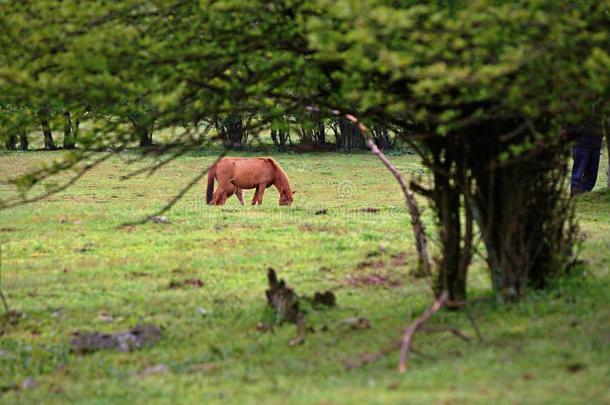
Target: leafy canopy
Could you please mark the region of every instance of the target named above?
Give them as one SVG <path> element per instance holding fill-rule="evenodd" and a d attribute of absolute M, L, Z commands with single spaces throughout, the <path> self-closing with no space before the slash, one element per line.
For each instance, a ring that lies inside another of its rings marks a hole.
<path fill-rule="evenodd" d="M 203 0 L 198 2 L 175 0 L 112 2 L 104 1 L 44 0 L 1 3 L 0 19 L 0 83 L 1 105 L 14 107 L 2 110 L 0 125 L 6 133 L 19 121 L 14 115 L 49 105 L 73 111 L 88 106 L 105 114 L 80 142 L 80 149 L 66 154 L 66 160 L 74 164 L 88 158 L 88 151 L 111 145 L 121 148 L 135 141 L 126 124 L 130 106 L 145 102 L 156 112 L 156 127 L 171 127 L 201 121 L 207 117 L 238 112 L 257 114 L 272 122 L 277 117 L 304 114 L 307 106 L 315 105 L 323 116 L 331 109 L 353 113 L 362 119 L 416 127 L 443 137 L 474 121 L 496 117 L 520 117 L 564 123 L 578 123 L 597 113 L 609 114 L 610 84 L 610 2 L 539 0 L 497 1 L 486 0 L 417 2 L 411 1 L 287 0 L 283 1 Z M 188 130 L 174 144 L 182 150 L 201 146 L 206 134 Z M 38 173 L 46 176 L 64 164 Z"/>

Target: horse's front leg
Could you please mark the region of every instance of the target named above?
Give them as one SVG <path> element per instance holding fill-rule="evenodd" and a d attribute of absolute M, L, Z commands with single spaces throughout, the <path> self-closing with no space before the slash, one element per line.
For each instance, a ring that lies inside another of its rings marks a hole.
<path fill-rule="evenodd" d="M 254 193 L 252 200 L 252 205 L 256 205 L 259 191 L 260 187 L 258 186 L 257 186 Z"/>
<path fill-rule="evenodd" d="M 266 186 L 265 184 L 258 184 L 260 185 L 257 188 L 258 193 L 257 191 L 256 195 L 257 199 L 257 203 L 260 205 L 262 205 L 263 197 Z"/>
<path fill-rule="evenodd" d="M 243 196 L 244 190 L 240 188 L 236 188 L 236 189 L 235 193 L 241 205 L 245 205 L 244 204 Z"/>

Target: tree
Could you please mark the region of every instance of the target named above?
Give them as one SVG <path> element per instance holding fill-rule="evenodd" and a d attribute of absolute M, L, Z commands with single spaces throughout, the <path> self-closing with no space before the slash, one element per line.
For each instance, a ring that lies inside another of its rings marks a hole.
<path fill-rule="evenodd" d="M 396 143 L 398 139 L 398 136 L 391 137 L 390 131 L 388 127 L 382 124 L 374 123 L 371 127 L 371 134 L 377 146 L 382 150 L 387 149 L 392 149 L 396 147 Z"/>
<path fill-rule="evenodd" d="M 289 142 L 291 143 L 290 136 L 290 124 L 287 118 L 283 117 L 270 123 L 270 136 L 276 148 L 280 151 L 284 151 L 286 148 L 286 143 Z"/>
<path fill-rule="evenodd" d="M 153 145 L 153 134 L 157 112 L 157 108 L 153 105 L 147 102 L 139 101 L 131 103 L 126 103 L 126 110 L 125 115 L 131 124 L 136 138 L 140 147 L 149 147 Z"/>
<path fill-rule="evenodd" d="M 602 122 L 602 126 L 606 140 L 606 156 L 608 156 L 608 164 L 606 168 L 606 187 L 610 189 L 610 118 L 604 116 L 604 120 Z"/>
<path fill-rule="evenodd" d="M 51 113 L 51 109 L 49 105 L 43 105 L 38 108 L 37 114 L 38 118 L 44 138 L 44 150 L 55 150 L 56 146 L 53 138 L 51 129 L 50 125 Z"/>
<path fill-rule="evenodd" d="M 225 117 L 214 117 L 214 126 L 225 148 L 234 148 L 238 149 L 243 147 L 247 144 L 248 134 L 244 117 L 242 114 L 230 114 Z"/>
<path fill-rule="evenodd" d="M 5 146 L 7 150 L 13 150 L 17 149 L 17 136 L 13 133 L 9 133 L 11 134 L 7 134 L 4 136 L 5 140 Z"/>
<path fill-rule="evenodd" d="M 64 130 L 63 149 L 74 149 L 76 144 L 76 135 L 73 126 L 71 115 L 69 111 L 64 111 L 63 115 L 65 120 Z"/>
<path fill-rule="evenodd" d="M 28 150 L 29 146 L 29 141 L 27 131 L 25 128 L 21 128 L 19 131 L 20 149 L 24 151 Z"/>
<path fill-rule="evenodd" d="M 17 142 L 19 142 L 19 148 L 24 151 L 28 149 L 29 145 L 28 132 L 28 128 L 32 120 L 29 107 L 22 105 L 16 105 L 5 101 L 5 103 L 0 105 L 0 126 L 6 130 L 0 132 L 0 138 L 4 138 L 5 147 L 10 150 L 17 149 Z"/>
<path fill-rule="evenodd" d="M 338 118 L 339 123 L 338 124 L 339 130 L 336 136 L 337 148 L 342 151 L 347 152 L 361 150 L 365 148 L 365 141 L 364 136 L 358 127 L 346 119 L 344 118 Z"/>
<path fill-rule="evenodd" d="M 84 102 L 106 110 L 115 109 L 125 97 L 141 97 L 157 108 L 154 127 L 163 128 L 186 122 L 198 122 L 205 116 L 223 117 L 252 116 L 263 113 L 267 122 L 251 122 L 261 126 L 287 115 L 305 123 L 314 109 L 320 121 L 351 113 L 366 123 L 380 123 L 398 130 L 430 169 L 434 182 L 433 189 L 418 188 L 431 199 L 437 219 L 441 253 L 437 275 L 438 290 L 448 289 L 451 302 L 458 303 L 466 299 L 466 282 L 475 225 L 482 235 L 495 290 L 501 300 L 521 296 L 526 285 L 544 286 L 548 279 L 565 271 L 572 259 L 574 232 L 571 204 L 562 183 L 569 148 L 560 128 L 590 120 L 593 104 L 597 114 L 608 115 L 610 107 L 610 65 L 607 2 L 539 0 L 445 2 L 329 1 L 275 2 L 229 0 L 194 2 L 94 2 L 86 9 L 76 1 L 47 1 L 10 4 L 0 21 L 2 47 L 0 89 L 5 96 L 25 102 L 59 101 L 66 110 Z M 66 159 L 73 165 L 93 156 L 87 152 L 107 144 L 125 145 L 139 137 L 122 131 L 123 122 L 112 120 Z M 339 122 L 338 138 L 343 150 L 364 146 L 363 134 L 349 122 Z M 188 130 L 164 150 L 174 156 L 201 145 L 201 138 Z M 43 177 L 66 168 L 67 162 L 26 178 L 20 183 L 25 190 Z M 54 19 L 58 12 L 72 23 L 59 26 Z"/>

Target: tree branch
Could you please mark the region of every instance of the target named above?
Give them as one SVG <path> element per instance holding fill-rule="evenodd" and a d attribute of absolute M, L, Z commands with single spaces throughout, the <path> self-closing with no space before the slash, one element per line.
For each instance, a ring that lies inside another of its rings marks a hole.
<path fill-rule="evenodd" d="M 367 145 L 373 154 L 377 156 L 396 179 L 400 185 L 411 217 L 411 221 L 416 241 L 416 245 L 419 256 L 420 264 L 422 270 L 425 275 L 431 276 L 431 265 L 427 247 L 427 243 L 424 224 L 421 220 L 421 214 L 413 193 L 407 185 L 402 176 L 393 164 L 389 161 L 385 155 L 377 146 L 371 138 L 367 138 Z"/>
<path fill-rule="evenodd" d="M 408 208 L 416 241 L 416 245 L 419 257 L 420 265 L 422 272 L 427 276 L 431 276 L 431 265 L 430 258 L 427 247 L 427 242 L 424 225 L 421 219 L 421 215 L 419 207 L 413 193 L 400 173 L 380 149 L 379 149 L 370 135 L 368 128 L 357 119 L 354 115 L 348 114 L 344 114 L 345 118 L 353 123 L 358 125 L 359 130 L 365 135 L 367 135 L 367 145 L 373 154 L 378 157 L 381 161 L 397 180 L 405 197 L 406 204 Z M 340 111 L 331 109 L 331 113 L 336 116 L 341 115 Z"/>
<path fill-rule="evenodd" d="M 88 172 L 115 154 L 114 152 L 110 152 L 95 160 L 93 162 L 86 165 L 75 175 L 71 179 L 65 183 L 37 196 L 30 198 L 21 198 L 20 200 L 12 202 L 0 200 L 0 209 L 7 209 L 40 201 L 60 192 L 63 191 L 75 183 Z"/>
<path fill-rule="evenodd" d="M 123 226 L 136 225 L 140 225 L 146 222 L 155 216 L 159 216 L 163 214 L 169 210 L 198 182 L 207 174 L 211 167 L 215 165 L 218 161 L 224 157 L 226 153 L 226 150 L 218 156 L 216 160 L 205 169 L 198 174 L 175 196 L 165 205 L 161 209 L 154 213 L 140 220 L 132 222 L 124 223 Z"/>

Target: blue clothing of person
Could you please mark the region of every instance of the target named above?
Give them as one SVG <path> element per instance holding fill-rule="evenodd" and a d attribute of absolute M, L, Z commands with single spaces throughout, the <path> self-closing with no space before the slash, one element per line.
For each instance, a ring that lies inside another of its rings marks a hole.
<path fill-rule="evenodd" d="M 590 191 L 594 188 L 597 178 L 599 166 L 602 142 L 602 137 L 593 131 L 586 129 L 579 129 L 575 134 L 577 138 L 572 151 L 574 164 L 573 165 L 571 183 L 572 194 L 576 194 Z"/>

